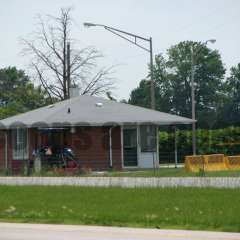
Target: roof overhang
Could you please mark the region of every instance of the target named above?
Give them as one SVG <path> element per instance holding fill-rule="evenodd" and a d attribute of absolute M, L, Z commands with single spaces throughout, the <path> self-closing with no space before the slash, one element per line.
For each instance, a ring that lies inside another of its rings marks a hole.
<path fill-rule="evenodd" d="M 49 124 L 40 122 L 31 124 L 26 124 L 18 122 L 12 123 L 12 124 L 8 126 L 4 126 L 3 124 L 0 124 L 0 129 L 2 130 L 6 129 L 27 128 L 50 129 L 58 129 L 62 128 L 62 129 L 66 128 L 77 127 L 94 127 L 115 126 L 119 126 L 140 125 L 155 125 L 159 126 L 178 125 L 185 125 L 193 123 L 197 121 L 175 122 L 169 122 L 171 121 L 166 122 L 158 121 L 160 122 L 153 121 L 155 122 L 147 121 L 148 122 L 143 121 L 139 121 L 137 122 L 107 122 L 103 123 L 99 122 L 90 122 L 92 123 L 85 122 L 71 123 L 67 122 L 63 122 L 51 123 Z"/>

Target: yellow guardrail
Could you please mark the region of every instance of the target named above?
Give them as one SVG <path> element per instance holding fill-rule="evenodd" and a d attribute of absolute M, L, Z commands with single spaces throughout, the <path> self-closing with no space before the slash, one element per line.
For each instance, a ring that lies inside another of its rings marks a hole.
<path fill-rule="evenodd" d="M 240 156 L 227 156 L 225 159 L 226 164 L 228 169 L 235 170 L 240 170 Z"/>
<path fill-rule="evenodd" d="M 185 159 L 185 169 L 189 171 L 196 172 L 200 171 L 200 169 L 207 171 L 221 171 L 230 169 L 231 170 L 240 170 L 240 156 L 226 156 L 225 158 L 224 154 L 213 154 L 209 155 L 200 155 L 186 156 Z"/>
<path fill-rule="evenodd" d="M 204 155 L 205 165 L 205 166 L 204 170 L 209 171 L 216 171 L 227 170 L 227 166 L 226 166 L 224 154 L 213 154 L 211 155 Z"/>
<path fill-rule="evenodd" d="M 204 159 L 203 155 L 195 155 L 191 156 L 186 156 L 185 159 L 185 169 L 189 171 L 196 172 L 197 172 L 201 169 L 203 169 L 204 165 Z"/>

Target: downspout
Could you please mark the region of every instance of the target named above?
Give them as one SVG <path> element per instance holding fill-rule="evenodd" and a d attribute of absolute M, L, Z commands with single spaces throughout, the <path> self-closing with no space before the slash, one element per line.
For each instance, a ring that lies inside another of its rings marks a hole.
<path fill-rule="evenodd" d="M 112 151 L 112 129 L 115 127 L 110 127 L 109 130 L 109 165 L 111 169 L 113 166 Z"/>
<path fill-rule="evenodd" d="M 31 131 L 30 133 L 31 129 L 30 131 L 28 127 L 27 129 L 27 156 L 28 154 L 27 163 L 27 176 L 31 175 L 30 174 L 30 158 L 31 154 L 29 150 L 31 149 L 29 145 L 31 138 L 30 140 L 31 136 Z"/>
<path fill-rule="evenodd" d="M 177 138 L 177 128 L 178 127 L 174 126 L 174 148 L 175 162 L 175 168 L 179 167 L 178 166 L 178 153 Z"/>
<path fill-rule="evenodd" d="M 156 167 L 159 168 L 159 126 L 156 126 L 156 144 L 157 142 L 156 151 L 156 161 L 157 159 Z"/>
<path fill-rule="evenodd" d="M 6 130 L 5 135 L 5 170 L 7 174 L 8 171 L 8 134 Z"/>

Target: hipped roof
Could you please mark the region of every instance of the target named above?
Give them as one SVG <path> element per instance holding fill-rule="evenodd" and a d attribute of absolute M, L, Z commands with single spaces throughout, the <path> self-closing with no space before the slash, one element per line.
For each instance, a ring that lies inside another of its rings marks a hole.
<path fill-rule="evenodd" d="M 112 125 L 116 124 L 121 125 L 144 124 L 168 125 L 185 124 L 190 124 L 195 122 L 191 119 L 153 110 L 124 103 L 121 103 L 97 97 L 83 95 L 67 100 L 62 101 L 57 103 L 8 118 L 0 121 L 0 128 L 14 128 L 23 125 L 29 128 L 34 127 L 76 126 L 87 126 L 85 125 L 93 126 Z"/>

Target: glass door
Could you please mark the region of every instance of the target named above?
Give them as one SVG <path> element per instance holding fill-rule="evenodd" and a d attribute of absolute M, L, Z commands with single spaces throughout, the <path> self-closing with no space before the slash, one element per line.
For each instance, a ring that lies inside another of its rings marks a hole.
<path fill-rule="evenodd" d="M 137 129 L 133 128 L 131 129 L 124 129 L 123 132 L 123 142 L 124 160 L 124 167 L 135 167 L 138 165 L 137 152 Z"/>

